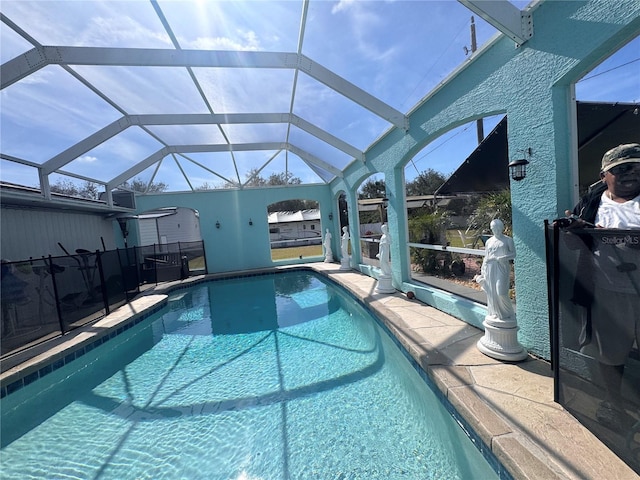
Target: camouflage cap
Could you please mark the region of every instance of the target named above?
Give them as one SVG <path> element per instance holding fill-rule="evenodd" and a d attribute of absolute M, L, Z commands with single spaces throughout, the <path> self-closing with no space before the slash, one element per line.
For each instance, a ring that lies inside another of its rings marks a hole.
<path fill-rule="evenodd" d="M 633 143 L 631 144 L 623 144 L 611 149 L 605 153 L 602 159 L 601 171 L 605 172 L 618 165 L 625 163 L 640 163 L 640 144 Z"/>

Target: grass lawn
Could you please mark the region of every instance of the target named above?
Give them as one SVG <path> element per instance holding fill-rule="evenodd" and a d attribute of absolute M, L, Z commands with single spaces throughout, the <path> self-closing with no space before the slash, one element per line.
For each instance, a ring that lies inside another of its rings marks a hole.
<path fill-rule="evenodd" d="M 323 256 L 323 250 L 322 245 L 307 245 L 309 246 L 289 247 L 285 248 L 271 249 L 272 260 L 275 261 L 295 258 L 318 257 Z"/>
<path fill-rule="evenodd" d="M 205 266 L 204 261 L 204 256 L 200 256 L 189 261 L 189 269 L 193 271 L 196 270 L 200 270 L 204 269 Z"/>
<path fill-rule="evenodd" d="M 311 245 L 307 246 L 293 247 L 274 249 L 271 250 L 272 256 L 272 260 L 276 261 L 296 258 L 319 257 L 323 256 L 323 249 L 322 245 Z M 204 257 L 198 257 L 189 261 L 190 270 L 204 269 Z"/>
<path fill-rule="evenodd" d="M 455 247 L 464 247 L 462 239 L 460 235 L 459 230 L 455 229 L 453 230 L 447 230 L 446 235 L 447 240 L 450 246 Z M 477 232 L 472 230 L 466 234 L 466 241 L 471 244 L 475 239 Z M 483 244 L 480 240 L 476 240 L 474 248 L 479 249 L 483 249 Z M 460 231 L 464 232 L 464 230 L 460 230 Z M 468 248 L 471 245 L 467 245 Z"/>
<path fill-rule="evenodd" d="M 292 247 L 273 249 L 271 251 L 272 260 L 275 261 L 297 258 L 319 257 L 323 257 L 323 249 L 322 245 L 310 245 L 308 246 Z M 451 246 L 460 247 L 463 245 L 457 230 L 449 230 L 447 233 L 447 238 Z M 199 257 L 190 261 L 189 264 L 191 270 L 201 269 L 204 268 L 204 257 Z M 482 248 L 481 243 L 475 248 Z M 469 232 L 471 237 L 473 232 Z"/>

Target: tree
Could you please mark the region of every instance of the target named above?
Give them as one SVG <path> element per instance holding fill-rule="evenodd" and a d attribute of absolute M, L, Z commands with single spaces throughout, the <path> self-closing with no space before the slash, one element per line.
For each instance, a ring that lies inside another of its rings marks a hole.
<path fill-rule="evenodd" d="M 408 196 L 432 195 L 437 189 L 445 183 L 448 177 L 430 168 L 422 172 L 412 181 L 406 184 L 406 191 Z"/>
<path fill-rule="evenodd" d="M 50 186 L 50 190 L 52 193 L 56 193 L 64 195 L 73 196 L 79 196 L 79 190 L 76 184 L 69 180 L 64 180 L 60 179 L 56 181 L 56 183 Z"/>
<path fill-rule="evenodd" d="M 290 172 L 282 172 L 277 174 L 276 173 L 272 173 L 266 183 L 270 186 L 285 185 L 298 185 L 302 183 L 301 179 L 295 176 Z"/>
<path fill-rule="evenodd" d="M 367 199 L 384 198 L 386 195 L 386 185 L 384 180 L 379 180 L 371 179 L 363 184 L 358 195 L 358 199 Z"/>
<path fill-rule="evenodd" d="M 246 179 L 245 186 L 250 187 L 280 186 L 283 185 L 298 185 L 302 183 L 301 179 L 295 176 L 290 172 L 273 173 L 266 179 L 260 175 L 258 168 L 253 168 L 245 174 Z M 237 187 L 236 184 L 226 182 L 225 187 L 230 188 Z"/>
<path fill-rule="evenodd" d="M 300 199 L 291 199 L 278 202 L 271 204 L 267 207 L 269 213 L 281 211 L 285 211 L 294 212 L 302 210 L 317 209 L 319 204 L 316 201 Z"/>
<path fill-rule="evenodd" d="M 295 176 L 290 172 L 287 171 L 278 173 L 272 173 L 267 180 L 260 175 L 258 168 L 252 168 L 246 175 L 247 181 L 245 186 L 250 187 L 282 186 L 285 185 L 298 185 L 302 183 L 301 179 Z M 268 206 L 268 213 L 279 211 L 295 211 L 318 208 L 317 202 L 313 201 L 298 199 L 292 199 L 274 203 Z"/>
<path fill-rule="evenodd" d="M 59 194 L 87 199 L 97 200 L 99 197 L 99 188 L 98 184 L 92 182 L 86 181 L 79 186 L 72 181 L 67 179 L 58 179 L 56 183 L 50 186 L 50 192 Z"/>
<path fill-rule="evenodd" d="M 163 182 L 156 183 L 152 182 L 147 185 L 147 182 L 139 178 L 135 178 L 130 181 L 125 181 L 123 185 L 125 189 L 133 190 L 134 192 L 147 193 L 157 193 L 167 191 L 168 185 Z"/>
<path fill-rule="evenodd" d="M 81 197 L 91 199 L 98 200 L 100 193 L 99 189 L 98 184 L 92 182 L 86 181 L 82 186 L 79 192 Z"/>
<path fill-rule="evenodd" d="M 250 187 L 263 187 L 267 185 L 267 181 L 259 174 L 259 168 L 253 168 L 246 173 L 246 181 L 245 186 Z M 238 186 L 232 183 L 231 186 L 235 187 Z"/>
<path fill-rule="evenodd" d="M 211 190 L 215 189 L 215 186 L 211 185 L 207 182 L 205 182 L 202 184 L 194 188 L 194 191 L 202 191 Z"/>
<path fill-rule="evenodd" d="M 362 200 L 367 199 L 385 198 L 386 194 L 386 184 L 384 180 L 371 178 L 361 186 L 357 197 Z M 381 203 L 376 211 L 359 211 L 358 213 L 360 225 L 361 224 L 384 222 L 386 216 L 383 210 L 384 206 Z"/>

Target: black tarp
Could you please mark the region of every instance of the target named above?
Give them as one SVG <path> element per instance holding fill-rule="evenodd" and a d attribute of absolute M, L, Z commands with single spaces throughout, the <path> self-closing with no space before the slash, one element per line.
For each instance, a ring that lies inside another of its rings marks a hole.
<path fill-rule="evenodd" d="M 508 166 L 507 120 L 505 116 L 471 154 L 437 191 L 436 195 L 446 195 L 466 193 L 499 191 L 509 187 Z"/>
<path fill-rule="evenodd" d="M 580 192 L 585 192 L 589 185 L 599 180 L 600 163 L 603 155 L 608 149 L 623 143 L 640 143 L 640 104 L 621 103 L 577 102 L 578 155 Z M 437 195 L 499 191 L 509 187 L 508 166 L 509 161 L 507 131 L 507 121 L 506 116 L 437 191 Z"/>
<path fill-rule="evenodd" d="M 602 157 L 607 150 L 621 144 L 628 143 L 640 143 L 640 104 L 617 103 L 613 104 L 582 102 L 577 102 L 578 145 L 579 165 L 579 183 L 581 192 L 585 192 L 589 185 L 599 180 L 599 175 Z"/>

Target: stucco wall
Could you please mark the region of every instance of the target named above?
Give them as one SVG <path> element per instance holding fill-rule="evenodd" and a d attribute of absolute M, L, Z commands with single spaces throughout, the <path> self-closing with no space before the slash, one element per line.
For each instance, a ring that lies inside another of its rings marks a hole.
<path fill-rule="evenodd" d="M 575 202 L 575 180 L 572 176 L 576 154 L 576 140 L 573 136 L 573 83 L 603 60 L 640 33 L 640 3 L 636 0 L 542 1 L 533 12 L 534 37 L 518 48 L 510 38 L 499 35 L 476 53 L 410 112 L 410 130 L 391 129 L 366 151 L 366 162 L 355 161 L 329 186 L 309 186 L 153 195 L 138 198 L 139 211 L 165 206 L 186 206 L 200 210 L 202 234 L 207 251 L 207 261 L 211 272 L 271 266 L 266 208 L 269 203 L 292 198 L 306 198 L 320 201 L 323 230 L 330 228 L 334 240 L 333 251 L 338 253 L 339 231 L 336 199 L 341 191 L 346 192 L 350 218 L 357 218 L 356 190 L 371 173 L 384 173 L 389 198 L 388 221 L 392 238 L 393 277 L 396 288 L 415 291 L 418 298 L 475 325 L 481 323 L 483 312 L 476 305 L 413 283 L 411 279 L 405 207 L 404 166 L 422 149 L 443 133 L 481 117 L 502 113 L 508 115 L 509 159 L 521 157 L 526 148 L 533 150 L 526 180 L 512 183 L 513 225 L 517 256 L 515 264 L 518 320 L 520 327 L 520 341 L 533 353 L 549 358 L 548 318 L 543 228 L 544 220 L 554 218 Z M 359 233 L 351 221 L 352 245 L 359 245 Z M 352 261 L 358 266 L 361 259 L 356 247 Z M 328 221 L 329 211 L 333 213 L 333 222 Z M 366 273 L 375 274 L 371 269 L 363 268 Z M 222 228 L 214 228 L 217 220 Z M 250 217 L 254 226 L 247 225 Z"/>
<path fill-rule="evenodd" d="M 272 203 L 290 199 L 305 199 L 318 201 L 320 205 L 322 232 L 330 228 L 335 243 L 338 237 L 336 208 L 332 199 L 329 185 L 296 186 L 246 189 L 240 191 L 230 191 L 226 190 L 148 195 L 137 197 L 137 205 L 139 212 L 167 206 L 187 207 L 199 210 L 200 230 L 205 246 L 209 273 L 269 267 L 275 265 L 271 258 L 267 206 Z M 333 213 L 333 221 L 328 220 L 329 213 Z M 216 222 L 220 223 L 220 228 L 215 227 Z M 337 242 L 332 250 L 336 251 Z M 254 225 L 249 225 L 250 218 Z"/>
<path fill-rule="evenodd" d="M 515 264 L 518 320 L 520 327 L 520 341 L 534 353 L 549 358 L 548 319 L 543 227 L 544 220 L 554 218 L 576 201 L 571 173 L 576 149 L 576 140 L 572 135 L 572 83 L 637 35 L 640 31 L 640 3 L 636 1 L 554 1 L 542 3 L 533 13 L 534 37 L 518 48 L 508 37 L 498 37 L 475 55 L 410 113 L 410 131 L 392 129 L 366 152 L 366 163 L 354 162 L 342 178 L 332 184 L 333 192 L 355 189 L 373 171 L 384 172 L 389 202 L 389 226 L 394 235 L 392 257 L 401 260 L 393 263 L 394 286 L 406 290 L 411 286 L 406 218 L 404 206 L 404 167 L 413 156 L 442 133 L 483 116 L 504 113 L 508 116 L 509 159 L 521 158 L 528 147 L 533 150 L 526 180 L 512 183 L 513 224 L 517 255 Z M 439 308 L 475 324 L 478 313 L 454 299 L 433 295 L 433 290 L 412 286 L 419 298 L 430 303 L 436 298 Z"/>

